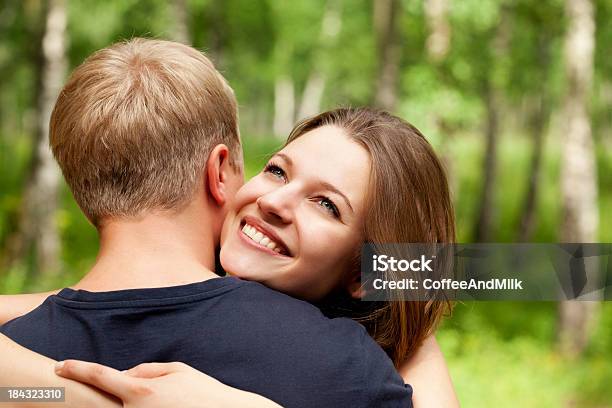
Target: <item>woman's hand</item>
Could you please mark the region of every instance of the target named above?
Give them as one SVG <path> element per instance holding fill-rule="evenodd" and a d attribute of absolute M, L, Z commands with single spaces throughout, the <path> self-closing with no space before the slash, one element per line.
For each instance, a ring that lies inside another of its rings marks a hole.
<path fill-rule="evenodd" d="M 209 376 L 198 371 L 183 363 L 154 363 L 142 364 L 131 369 L 123 372 L 98 364 L 74 360 L 67 360 L 56 365 L 56 374 L 94 386 L 121 399 L 125 407 L 142 408 L 196 407 L 200 408 L 205 407 L 217 408 L 226 407 L 280 407 L 275 403 L 256 394 L 236 389 L 226 385 Z"/>

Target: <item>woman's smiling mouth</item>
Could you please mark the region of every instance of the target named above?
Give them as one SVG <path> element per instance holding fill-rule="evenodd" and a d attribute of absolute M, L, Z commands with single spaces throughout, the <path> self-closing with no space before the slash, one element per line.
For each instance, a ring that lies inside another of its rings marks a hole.
<path fill-rule="evenodd" d="M 260 226 L 246 220 L 241 223 L 242 227 L 239 233 L 245 240 L 266 252 L 276 255 L 290 256 L 287 248 L 279 240 L 272 236 L 272 234 L 266 231 Z"/>

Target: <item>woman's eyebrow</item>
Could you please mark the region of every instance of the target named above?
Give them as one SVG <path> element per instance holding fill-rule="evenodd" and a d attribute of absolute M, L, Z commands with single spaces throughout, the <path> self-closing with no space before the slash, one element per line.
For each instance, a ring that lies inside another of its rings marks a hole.
<path fill-rule="evenodd" d="M 354 213 L 354 210 L 347 196 L 334 186 L 327 182 L 320 182 L 322 187 L 327 190 L 335 193 L 342 197 L 349 209 Z M 293 166 L 293 162 L 290 157 L 283 153 L 277 153 L 272 157 L 280 157 L 286 162 L 289 167 Z"/>
<path fill-rule="evenodd" d="M 293 162 L 291 158 L 285 154 L 283 153 L 277 153 L 272 157 L 279 157 L 283 159 L 289 166 L 293 166 Z"/>
<path fill-rule="evenodd" d="M 351 205 L 349 200 L 345 194 L 344 194 L 334 186 L 331 184 L 327 182 L 321 182 L 321 186 L 327 190 L 328 190 L 337 194 L 342 197 L 346 204 L 352 212 L 354 212 L 353 208 Z"/>

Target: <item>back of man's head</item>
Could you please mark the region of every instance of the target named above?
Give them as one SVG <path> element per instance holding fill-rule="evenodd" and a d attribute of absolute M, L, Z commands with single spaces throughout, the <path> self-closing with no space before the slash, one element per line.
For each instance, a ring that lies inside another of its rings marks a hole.
<path fill-rule="evenodd" d="M 104 219 L 135 216 L 147 210 L 179 210 L 191 201 L 204 169 L 209 153 L 218 144 L 226 144 L 230 151 L 230 162 L 235 166 L 241 166 L 241 150 L 237 120 L 237 104 L 232 90 L 210 61 L 200 52 L 188 46 L 174 42 L 137 38 L 108 47 L 95 53 L 74 71 L 58 98 L 50 121 L 50 145 L 77 202 L 87 217 L 98 227 Z"/>

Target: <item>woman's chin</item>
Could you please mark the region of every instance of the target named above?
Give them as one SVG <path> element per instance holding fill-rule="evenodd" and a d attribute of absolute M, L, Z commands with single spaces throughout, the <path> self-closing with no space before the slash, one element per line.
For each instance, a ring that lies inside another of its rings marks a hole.
<path fill-rule="evenodd" d="M 265 259 L 263 263 L 261 259 L 252 259 L 253 257 L 243 251 L 224 250 L 223 247 L 220 254 L 220 261 L 222 266 L 228 275 L 247 280 L 258 280 L 258 276 L 261 279 L 260 272 L 263 269 L 271 270 L 267 267 Z"/>

